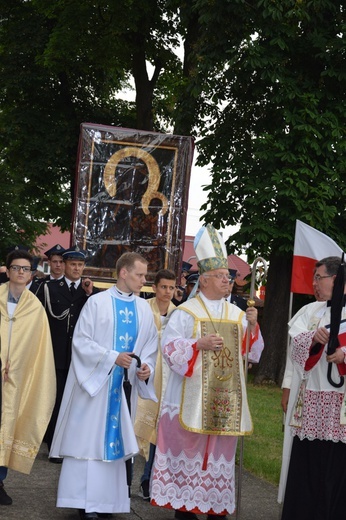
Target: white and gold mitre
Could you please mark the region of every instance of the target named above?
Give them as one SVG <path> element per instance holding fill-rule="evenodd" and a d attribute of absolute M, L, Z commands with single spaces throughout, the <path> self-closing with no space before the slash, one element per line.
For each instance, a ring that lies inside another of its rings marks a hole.
<path fill-rule="evenodd" d="M 194 242 L 194 247 L 197 259 L 197 263 L 201 274 L 211 270 L 223 268 L 228 269 L 227 251 L 223 240 L 221 236 L 210 223 L 206 226 L 201 228 L 196 235 Z"/>

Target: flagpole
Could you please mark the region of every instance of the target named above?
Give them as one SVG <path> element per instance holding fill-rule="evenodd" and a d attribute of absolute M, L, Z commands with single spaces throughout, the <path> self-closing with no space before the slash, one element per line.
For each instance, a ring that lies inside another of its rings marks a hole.
<path fill-rule="evenodd" d="M 293 292 L 290 292 L 289 306 L 288 321 L 289 322 L 291 320 L 292 316 L 293 300 Z"/>
<path fill-rule="evenodd" d="M 289 306 L 288 317 L 288 323 L 289 323 L 292 317 L 293 301 L 294 292 L 290 292 Z M 287 364 L 288 354 L 290 346 L 290 340 L 291 340 L 288 330 L 287 332 L 287 337 L 286 356 L 286 366 Z M 282 429 L 283 433 L 285 430 L 286 418 L 286 414 L 287 413 L 283 412 L 282 423 Z"/>
<path fill-rule="evenodd" d="M 236 520 L 240 520 L 241 500 L 242 474 L 243 470 L 243 463 L 244 441 L 244 436 L 241 436 L 240 443 L 239 459 L 238 478 L 236 510 Z M 256 268 L 258 263 L 262 262 L 264 270 L 263 278 L 265 278 L 267 271 L 267 262 L 261 257 L 257 257 L 252 266 L 251 275 L 250 294 L 247 304 L 250 308 L 255 306 L 254 294 L 255 296 L 255 288 Z M 251 326 L 248 322 L 246 340 L 246 348 L 244 360 L 244 370 L 245 386 L 247 385 L 248 371 L 248 357 L 250 345 Z"/>

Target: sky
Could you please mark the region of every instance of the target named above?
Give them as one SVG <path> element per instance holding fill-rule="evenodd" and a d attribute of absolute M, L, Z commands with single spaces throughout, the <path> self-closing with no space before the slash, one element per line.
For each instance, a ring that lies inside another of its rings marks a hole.
<path fill-rule="evenodd" d="M 190 182 L 187 218 L 186 231 L 186 235 L 194 236 L 203 224 L 200 220 L 202 213 L 200 210 L 201 205 L 207 201 L 207 193 L 203 191 L 202 187 L 210 182 L 210 175 L 207 169 L 197 167 L 193 164 L 191 173 Z"/>
<path fill-rule="evenodd" d="M 203 226 L 203 222 L 200 220 L 203 213 L 200 211 L 200 207 L 207 201 L 208 194 L 203 190 L 203 186 L 209 184 L 211 179 L 211 175 L 207 168 L 198 167 L 194 164 L 193 164 L 191 173 L 189 194 L 186 231 L 186 235 L 191 236 L 195 236 L 199 229 Z M 222 234 L 225 241 L 229 238 L 236 228 L 231 226 L 219 230 Z"/>

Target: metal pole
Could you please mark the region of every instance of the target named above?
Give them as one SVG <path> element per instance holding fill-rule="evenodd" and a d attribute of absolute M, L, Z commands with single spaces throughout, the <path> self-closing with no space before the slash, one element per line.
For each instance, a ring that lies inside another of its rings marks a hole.
<path fill-rule="evenodd" d="M 244 436 L 241 436 L 240 442 L 239 455 L 238 483 L 237 490 L 236 515 L 236 520 L 240 520 L 241 502 L 241 491 L 242 483 L 243 463 L 244 441 Z M 256 268 L 258 263 L 261 262 L 264 269 L 263 278 L 265 278 L 267 271 L 267 262 L 261 257 L 257 257 L 252 266 L 251 274 L 250 295 L 247 304 L 250 308 L 251 307 L 255 306 L 255 299 L 254 301 L 255 290 Z M 246 346 L 246 350 L 244 360 L 244 371 L 245 385 L 247 384 L 248 374 L 248 358 L 250 343 L 250 325 L 249 323 L 247 329 Z"/>

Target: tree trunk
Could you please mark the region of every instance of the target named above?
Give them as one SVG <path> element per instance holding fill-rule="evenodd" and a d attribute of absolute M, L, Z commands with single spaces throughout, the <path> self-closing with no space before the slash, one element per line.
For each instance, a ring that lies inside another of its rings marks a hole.
<path fill-rule="evenodd" d="M 194 84 L 197 79 L 197 59 L 195 49 L 197 45 L 199 34 L 198 14 L 192 10 L 190 4 L 186 4 L 181 10 L 181 16 L 182 22 L 186 27 L 186 33 L 184 43 L 184 57 L 183 70 L 184 86 L 179 93 L 176 105 L 175 114 L 175 120 L 174 133 L 177 135 L 190 135 L 196 122 L 196 117 L 198 106 L 198 100 L 193 93 L 193 88 Z"/>
<path fill-rule="evenodd" d="M 146 65 L 144 48 L 139 47 L 133 57 L 133 74 L 135 82 L 136 94 L 137 129 L 152 131 L 153 127 L 152 100 L 153 93 L 148 76 Z"/>
<path fill-rule="evenodd" d="M 255 384 L 260 384 L 264 382 L 273 382 L 280 385 L 282 381 L 285 367 L 288 333 L 288 329 L 287 324 L 288 320 L 292 261 L 292 256 L 277 256 L 272 252 L 270 259 L 266 289 L 266 296 L 264 308 L 262 327 L 261 328 L 265 346 L 262 355 L 255 379 Z"/>
<path fill-rule="evenodd" d="M 152 77 L 149 81 L 146 61 L 145 46 L 145 40 L 141 35 L 137 35 L 137 45 L 136 50 L 133 55 L 133 74 L 135 83 L 136 93 L 137 129 L 152 131 L 154 130 L 153 113 L 153 95 L 154 89 L 162 69 L 162 65 L 159 59 L 156 60 L 154 72 Z"/>

